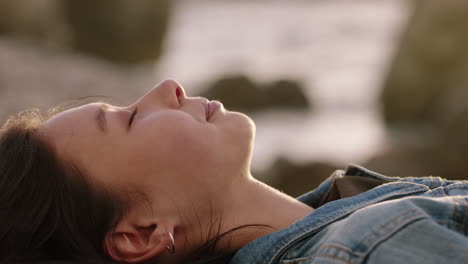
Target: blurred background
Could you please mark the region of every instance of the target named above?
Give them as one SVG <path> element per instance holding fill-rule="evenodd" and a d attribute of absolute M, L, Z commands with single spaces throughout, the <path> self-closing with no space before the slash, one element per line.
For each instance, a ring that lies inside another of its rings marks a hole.
<path fill-rule="evenodd" d="M 104 95 L 113 97 L 114 103 L 124 105 L 133 101 L 165 78 L 175 78 L 181 83 L 189 96 L 201 95 L 213 99 L 220 99 L 228 109 L 242 111 L 251 116 L 257 126 L 257 131 L 253 163 L 253 175 L 293 195 L 298 195 L 313 188 L 333 172 L 349 163 L 357 163 L 387 175 L 402 176 L 440 176 L 453 179 L 468 179 L 468 94 L 467 82 L 468 76 L 468 2 L 461 0 L 237 0 L 40 0 L 1 0 L 0 6 L 0 120 L 23 109 L 32 107 L 43 109 L 84 96 Z"/>

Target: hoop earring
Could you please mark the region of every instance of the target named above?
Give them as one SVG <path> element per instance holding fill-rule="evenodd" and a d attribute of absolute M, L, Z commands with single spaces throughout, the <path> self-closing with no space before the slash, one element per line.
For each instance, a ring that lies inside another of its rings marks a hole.
<path fill-rule="evenodd" d="M 168 232 L 169 236 L 171 240 L 172 248 L 168 245 L 166 247 L 168 251 L 171 255 L 175 253 L 176 250 L 174 238 L 172 234 L 173 233 Z"/>

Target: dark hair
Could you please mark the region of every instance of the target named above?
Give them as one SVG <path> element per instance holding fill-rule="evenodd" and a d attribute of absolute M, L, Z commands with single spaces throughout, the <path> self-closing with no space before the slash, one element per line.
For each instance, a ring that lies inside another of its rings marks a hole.
<path fill-rule="evenodd" d="M 51 147 L 38 134 L 38 130 L 44 119 L 37 110 L 28 110 L 10 118 L 2 127 L 0 133 L 0 262 L 11 262 L 37 260 L 102 260 L 106 259 L 103 248 L 103 242 L 106 232 L 113 229 L 124 212 L 125 201 L 121 201 L 119 197 L 105 188 L 93 186 L 87 183 L 79 169 L 69 161 L 61 160 Z"/>

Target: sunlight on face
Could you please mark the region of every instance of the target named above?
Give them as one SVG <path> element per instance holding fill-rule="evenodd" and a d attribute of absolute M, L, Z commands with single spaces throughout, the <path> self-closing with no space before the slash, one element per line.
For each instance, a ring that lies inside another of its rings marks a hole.
<path fill-rule="evenodd" d="M 129 107 L 118 107 L 97 103 L 89 104 L 62 112 L 49 120 L 41 127 L 41 132 L 54 147 L 61 157 L 71 160 L 89 176 L 93 182 L 100 182 L 108 185 L 133 186 L 148 191 L 162 190 L 167 195 L 183 194 L 192 197 L 229 183 L 243 170 L 248 170 L 250 166 L 255 126 L 250 118 L 243 114 L 219 109 L 208 121 L 206 117 L 206 99 L 198 97 L 186 97 L 184 91 L 178 83 L 168 79 L 158 85 Z"/>

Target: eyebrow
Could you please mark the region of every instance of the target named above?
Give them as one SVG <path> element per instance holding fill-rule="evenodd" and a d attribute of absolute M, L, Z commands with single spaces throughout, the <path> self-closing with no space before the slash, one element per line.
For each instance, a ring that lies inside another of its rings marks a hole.
<path fill-rule="evenodd" d="M 100 104 L 97 111 L 96 112 L 95 117 L 99 130 L 105 133 L 106 131 L 107 133 L 107 126 L 106 111 L 104 110 L 105 106 L 106 105 Z"/>

